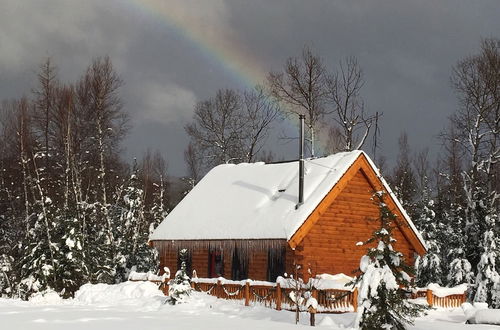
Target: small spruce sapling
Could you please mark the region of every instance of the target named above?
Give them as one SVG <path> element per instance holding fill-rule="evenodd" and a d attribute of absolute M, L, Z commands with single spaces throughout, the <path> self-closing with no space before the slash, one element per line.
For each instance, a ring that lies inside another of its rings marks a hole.
<path fill-rule="evenodd" d="M 292 289 L 289 294 L 289 297 L 293 303 L 295 312 L 295 323 L 298 324 L 300 320 L 300 308 L 304 301 L 304 293 L 303 289 L 304 283 L 302 279 L 299 274 L 301 267 L 301 265 L 294 261 L 294 274 L 289 276 L 287 279 L 288 283 L 288 287 Z"/>
<path fill-rule="evenodd" d="M 380 226 L 364 244 L 370 244 L 374 243 L 376 247 L 369 248 L 366 255 L 361 258 L 359 270 L 361 274 L 353 283 L 359 284 L 358 313 L 355 323 L 361 329 L 392 329 L 401 330 L 405 329 L 405 324 L 412 324 L 414 318 L 423 313 L 426 307 L 409 302 L 406 297 L 407 291 L 411 286 L 411 274 L 415 273 L 412 267 L 405 263 L 402 253 L 393 249 L 393 244 L 396 240 L 392 236 L 392 232 L 397 223 L 397 217 L 384 202 L 386 197 L 385 192 L 381 191 L 375 193 L 372 199 L 378 204 L 380 213 L 379 218 Z"/>
<path fill-rule="evenodd" d="M 169 296 L 167 302 L 173 305 L 185 302 L 186 298 L 191 294 L 192 289 L 190 283 L 190 279 L 186 271 L 186 261 L 188 252 L 187 249 L 182 249 L 179 251 L 181 262 L 181 267 L 176 273 L 174 279 L 170 283 L 169 292 Z"/>

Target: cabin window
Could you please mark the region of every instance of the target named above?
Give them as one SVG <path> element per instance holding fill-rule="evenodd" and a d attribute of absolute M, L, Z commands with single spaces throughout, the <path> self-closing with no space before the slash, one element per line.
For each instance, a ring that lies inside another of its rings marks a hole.
<path fill-rule="evenodd" d="M 223 276 L 224 270 L 224 262 L 223 253 L 221 249 L 210 249 L 209 253 L 208 268 L 208 277 L 210 278 L 214 278 Z"/>
<path fill-rule="evenodd" d="M 185 259 L 186 265 L 186 271 L 187 275 L 191 277 L 192 273 L 192 255 L 190 250 L 187 250 L 186 261 Z M 181 268 L 181 264 L 182 262 L 180 256 L 180 249 L 178 250 L 177 259 L 177 269 L 180 270 Z"/>
<path fill-rule="evenodd" d="M 248 278 L 248 259 L 240 250 L 236 249 L 233 251 L 232 264 L 231 279 L 234 280 L 243 280 Z"/>
<path fill-rule="evenodd" d="M 284 248 L 279 248 L 275 249 L 270 249 L 268 252 L 268 263 L 267 280 L 271 282 L 275 282 L 278 276 L 283 276 L 285 269 L 285 252 Z"/>

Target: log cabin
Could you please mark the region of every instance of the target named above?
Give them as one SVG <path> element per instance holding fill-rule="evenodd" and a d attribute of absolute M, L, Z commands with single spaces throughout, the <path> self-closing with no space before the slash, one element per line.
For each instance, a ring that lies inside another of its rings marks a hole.
<path fill-rule="evenodd" d="M 360 259 L 366 252 L 367 247 L 356 245 L 371 237 L 373 231 L 379 227 L 379 207 L 371 200 L 375 191 L 387 191 L 386 203 L 399 219 L 393 234 L 396 240 L 395 249 L 402 252 L 409 263 L 413 264 L 416 256 L 426 253 L 425 243 L 409 217 L 369 157 L 363 151 L 340 152 L 326 157 L 306 159 L 303 164 L 304 179 L 300 181 L 298 161 L 276 163 L 226 164 L 215 167 L 197 184 L 160 224 L 150 236 L 150 244 L 158 250 L 161 270 L 166 267 L 175 272 L 180 267 L 179 250 L 184 248 L 188 249 L 187 267 L 189 272 L 195 269 L 198 277 L 222 277 L 235 280 L 247 279 L 273 281 L 284 273 L 293 274 L 296 265 L 301 265 L 300 275 L 306 282 L 309 277 L 324 273 L 352 275 L 359 266 Z M 298 203 L 299 185 L 302 190 L 302 202 Z"/>

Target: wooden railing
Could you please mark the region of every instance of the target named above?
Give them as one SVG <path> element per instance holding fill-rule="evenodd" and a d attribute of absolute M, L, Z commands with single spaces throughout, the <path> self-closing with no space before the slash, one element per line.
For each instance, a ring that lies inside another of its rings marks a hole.
<path fill-rule="evenodd" d="M 243 300 L 246 306 L 253 304 L 261 304 L 267 307 L 274 308 L 278 310 L 293 310 L 296 306 L 290 297 L 290 293 L 295 289 L 289 288 L 282 288 L 279 283 L 263 282 L 252 283 L 252 281 L 234 283 L 233 281 L 224 282 L 220 280 L 215 281 L 208 279 L 199 279 L 191 283 L 194 290 L 207 293 L 218 298 L 237 300 Z M 318 300 L 318 312 L 322 312 L 339 313 L 357 310 L 357 288 L 352 291 L 348 290 L 318 290 L 313 288 L 310 294 Z"/>
<path fill-rule="evenodd" d="M 445 296 L 439 296 L 434 293 L 431 289 L 422 289 L 417 291 L 412 294 L 412 298 L 424 298 L 425 296 L 427 302 L 430 307 L 455 308 L 459 307 L 468 300 L 465 292 L 461 294 L 452 294 Z"/>
<path fill-rule="evenodd" d="M 279 283 L 243 281 L 239 282 L 231 281 L 224 281 L 212 279 L 198 279 L 191 282 L 192 288 L 197 291 L 206 293 L 219 298 L 233 300 L 243 300 L 246 307 L 252 304 L 259 304 L 279 310 L 292 310 L 296 307 L 290 297 L 290 293 L 295 289 L 289 288 L 282 288 Z M 357 287 L 353 290 L 325 289 L 318 290 L 313 287 L 310 291 L 312 296 L 318 301 L 318 312 L 336 313 L 351 312 L 357 311 L 358 293 Z M 412 294 L 412 298 L 426 298 L 428 305 L 432 307 L 453 308 L 459 307 L 466 302 L 466 293 L 460 294 L 454 294 L 442 297 L 434 294 L 432 290 L 426 289 L 417 291 Z M 155 280 L 148 280 L 155 283 L 164 294 L 168 296 L 168 278 L 163 281 Z"/>
<path fill-rule="evenodd" d="M 318 300 L 318 305 L 324 308 L 328 311 L 346 312 L 347 311 L 357 311 L 358 291 L 356 287 L 353 291 L 331 289 L 325 290 L 313 290 L 312 295 Z"/>

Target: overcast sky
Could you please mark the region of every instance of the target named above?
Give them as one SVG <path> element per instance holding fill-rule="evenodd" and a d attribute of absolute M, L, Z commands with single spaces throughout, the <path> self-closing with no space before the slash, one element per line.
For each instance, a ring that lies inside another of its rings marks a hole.
<path fill-rule="evenodd" d="M 51 56 L 62 81 L 75 81 L 95 56 L 109 55 L 125 84 L 121 91 L 125 109 L 131 116 L 133 128 L 125 142 L 125 160 L 141 156 L 146 148 L 159 149 L 168 161 L 171 174 L 181 176 L 184 172 L 183 151 L 188 141 L 182 127 L 191 119 L 195 103 L 215 94 L 217 89 L 232 87 L 244 88 L 264 79 L 266 71 L 280 69 L 287 57 L 299 55 L 304 44 L 311 45 L 329 67 L 334 68 L 341 58 L 352 55 L 357 56 L 365 74 L 364 98 L 368 112 L 382 111 L 382 152 L 392 159 L 397 155 L 397 138 L 403 130 L 408 133 L 411 145 L 416 149 L 438 144 L 437 136 L 457 104 L 449 80 L 452 66 L 460 59 L 477 52 L 481 38 L 500 37 L 500 1 L 436 1 L 368 1 L 203 0 L 197 1 L 119 0 L 0 0 L 0 99 L 19 97 L 34 88 L 36 69 L 47 56 Z M 289 158 L 294 147 L 286 146 L 284 157 Z"/>

